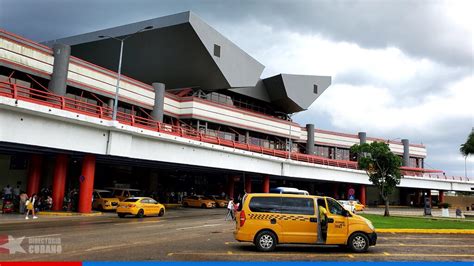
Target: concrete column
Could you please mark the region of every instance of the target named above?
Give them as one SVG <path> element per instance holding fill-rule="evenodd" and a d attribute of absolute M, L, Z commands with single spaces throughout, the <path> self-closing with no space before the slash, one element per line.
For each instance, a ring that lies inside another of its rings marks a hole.
<path fill-rule="evenodd" d="M 245 181 L 245 193 L 251 193 L 252 187 L 252 181 L 251 177 L 246 176 Z"/>
<path fill-rule="evenodd" d="M 360 144 L 362 144 L 366 143 L 366 132 L 359 132 L 358 135 L 360 142 Z"/>
<path fill-rule="evenodd" d="M 431 196 L 431 190 L 427 190 L 427 196 L 429 200 L 430 206 L 432 206 L 432 196 L 431 198 L 432 194 Z"/>
<path fill-rule="evenodd" d="M 60 211 L 63 206 L 63 202 L 65 191 L 66 180 L 68 160 L 68 156 L 64 154 L 58 154 L 56 157 L 53 179 L 52 196 L 53 203 L 52 210 L 55 211 Z"/>
<path fill-rule="evenodd" d="M 444 201 L 444 191 L 440 190 L 439 193 L 439 198 L 438 199 L 439 203 L 443 203 Z"/>
<path fill-rule="evenodd" d="M 90 213 L 92 206 L 92 197 L 94 184 L 94 180 L 96 159 L 95 155 L 88 154 L 84 156 L 82 167 L 82 171 L 80 179 L 79 198 L 78 208 L 78 212 L 83 213 Z"/>
<path fill-rule="evenodd" d="M 41 172 L 43 159 L 41 155 L 35 155 L 37 154 L 33 155 L 32 154 L 29 164 L 28 183 L 27 184 L 27 195 L 30 197 L 34 194 L 38 193 L 39 191 Z"/>
<path fill-rule="evenodd" d="M 68 72 L 70 52 L 70 46 L 63 44 L 57 43 L 53 45 L 54 62 L 53 67 L 53 72 L 48 87 L 53 93 L 63 96 L 66 94 L 66 85 Z"/>
<path fill-rule="evenodd" d="M 269 193 L 270 187 L 270 178 L 267 174 L 266 177 L 265 175 L 263 179 L 262 192 L 265 193 Z"/>
<path fill-rule="evenodd" d="M 361 204 L 366 205 L 366 186 L 364 185 L 360 185 L 360 193 L 359 200 Z"/>
<path fill-rule="evenodd" d="M 152 109 L 151 115 L 153 119 L 163 123 L 164 107 L 164 106 L 165 84 L 161 83 L 152 83 L 152 85 L 155 91 L 155 97 L 153 111 Z"/>
<path fill-rule="evenodd" d="M 315 131 L 314 124 L 306 124 L 307 133 L 306 152 L 308 154 L 314 155 L 315 143 L 314 137 Z"/>
<path fill-rule="evenodd" d="M 228 191 L 227 189 L 227 194 L 229 198 L 234 198 L 234 188 L 235 182 L 234 178 L 236 177 L 233 176 L 229 176 L 228 178 L 227 187 Z"/>
<path fill-rule="evenodd" d="M 403 166 L 409 166 L 409 140 L 407 139 L 402 139 L 403 149 L 404 150 L 403 155 Z"/>

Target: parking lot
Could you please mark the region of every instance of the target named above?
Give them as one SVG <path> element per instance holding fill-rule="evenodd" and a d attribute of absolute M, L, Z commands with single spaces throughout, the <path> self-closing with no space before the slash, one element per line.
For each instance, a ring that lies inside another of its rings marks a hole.
<path fill-rule="evenodd" d="M 474 235 L 448 235 L 434 234 L 430 235 L 396 234 L 379 234 L 377 246 L 370 248 L 368 253 L 356 254 L 337 247 L 297 246 L 293 245 L 279 246 L 273 253 L 261 253 L 256 251 L 252 244 L 236 242 L 233 237 L 234 222 L 224 221 L 225 209 L 209 209 L 185 208 L 176 210 L 169 210 L 164 217 L 126 218 L 120 219 L 113 213 L 90 217 L 49 217 L 43 216 L 36 220 L 11 219 L 7 220 L 0 217 L 0 236 L 10 235 L 15 239 L 25 236 L 21 245 L 27 253 L 6 254 L 0 252 L 0 261 L 37 260 L 47 261 L 110 260 L 114 261 L 133 260 L 182 261 L 305 261 L 313 260 L 348 261 L 401 261 L 405 260 L 450 261 L 472 261 L 474 257 L 472 251 L 474 247 Z M 46 238 L 60 239 L 61 254 L 30 254 L 28 249 L 29 239 Z"/>

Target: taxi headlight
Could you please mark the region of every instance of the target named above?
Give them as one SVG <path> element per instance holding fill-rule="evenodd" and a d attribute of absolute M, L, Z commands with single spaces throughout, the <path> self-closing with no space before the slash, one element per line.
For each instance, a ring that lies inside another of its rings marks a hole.
<path fill-rule="evenodd" d="M 372 230 L 375 230 L 375 228 L 372 223 L 373 222 L 367 221 L 367 223 L 368 227 Z"/>

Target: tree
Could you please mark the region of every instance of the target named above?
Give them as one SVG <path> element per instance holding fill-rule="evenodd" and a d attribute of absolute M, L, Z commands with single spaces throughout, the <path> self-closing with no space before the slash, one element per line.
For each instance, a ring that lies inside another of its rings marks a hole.
<path fill-rule="evenodd" d="M 474 129 L 469 135 L 465 143 L 460 146 L 460 151 L 465 158 L 465 174 L 467 178 L 467 167 L 466 165 L 467 161 L 467 157 L 474 154 Z"/>
<path fill-rule="evenodd" d="M 390 216 L 389 211 L 389 197 L 392 193 L 394 189 L 400 182 L 401 178 L 400 169 L 399 169 L 402 164 L 401 158 L 392 152 L 387 144 L 382 142 L 373 142 L 369 144 L 365 143 L 360 145 L 356 144 L 351 147 L 351 152 L 357 157 L 359 168 L 366 171 L 370 181 L 378 188 L 381 197 L 385 203 L 385 211 L 384 216 Z"/>

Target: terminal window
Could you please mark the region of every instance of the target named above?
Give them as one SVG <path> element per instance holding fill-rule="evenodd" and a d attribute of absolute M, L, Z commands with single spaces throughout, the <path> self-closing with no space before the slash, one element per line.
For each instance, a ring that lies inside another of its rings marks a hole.
<path fill-rule="evenodd" d="M 219 57 L 220 57 L 221 51 L 221 47 L 219 45 L 215 44 L 214 45 L 214 56 Z"/>

